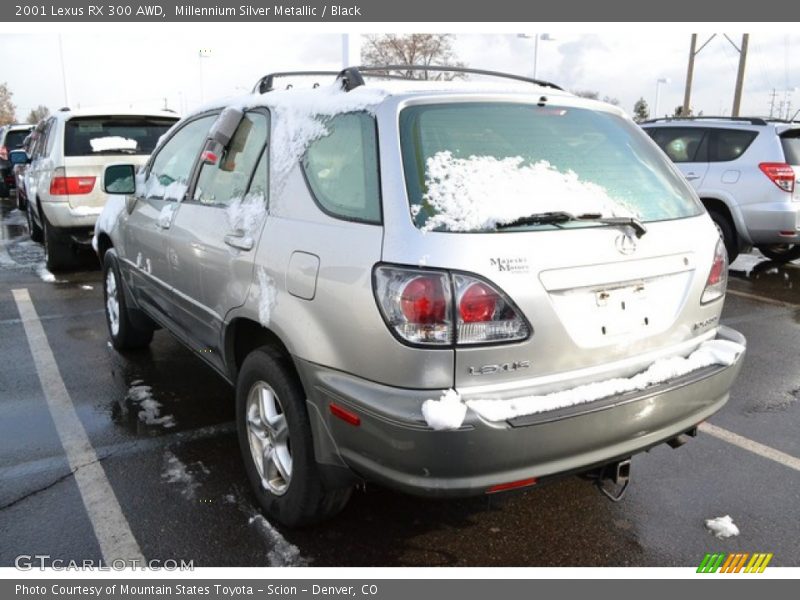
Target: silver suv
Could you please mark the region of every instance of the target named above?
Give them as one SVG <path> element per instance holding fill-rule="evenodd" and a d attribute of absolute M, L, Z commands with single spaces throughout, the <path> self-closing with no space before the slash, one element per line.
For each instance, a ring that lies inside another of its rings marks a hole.
<path fill-rule="evenodd" d="M 555 476 L 594 469 L 623 486 L 632 455 L 664 442 L 676 446 L 725 404 L 744 355 L 744 337 L 719 323 L 727 277 L 725 252 L 715 228 L 696 196 L 657 147 L 619 108 L 569 95 L 553 84 L 529 80 L 511 84 L 379 81 L 371 68 L 348 68 L 338 74 L 333 85 L 273 92 L 275 76 L 264 77 L 254 94 L 189 115 L 173 128 L 140 171 L 125 163 L 106 167 L 103 184 L 112 195 L 96 227 L 95 244 L 104 266 L 106 315 L 112 343 L 120 352 L 148 344 L 158 326 L 168 330 L 236 387 L 237 428 L 247 473 L 265 512 L 286 525 L 303 525 L 329 517 L 342 508 L 355 484 L 366 479 L 424 497 L 478 495 L 531 486 Z"/>
<path fill-rule="evenodd" d="M 786 262 L 800 258 L 800 188 L 796 184 L 800 171 L 800 122 L 769 121 L 759 118 L 694 117 L 661 119 L 644 123 L 643 127 L 678 167 L 696 191 L 722 234 L 731 262 L 742 251 L 755 246 L 771 260 Z"/>

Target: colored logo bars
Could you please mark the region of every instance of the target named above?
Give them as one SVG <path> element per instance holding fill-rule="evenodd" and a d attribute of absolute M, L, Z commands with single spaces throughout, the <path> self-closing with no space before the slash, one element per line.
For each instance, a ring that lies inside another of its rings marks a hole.
<path fill-rule="evenodd" d="M 737 573 L 741 572 L 746 573 L 763 573 L 766 568 L 773 557 L 773 553 L 735 553 L 731 554 L 721 553 L 706 553 L 696 572 L 699 573 Z"/>

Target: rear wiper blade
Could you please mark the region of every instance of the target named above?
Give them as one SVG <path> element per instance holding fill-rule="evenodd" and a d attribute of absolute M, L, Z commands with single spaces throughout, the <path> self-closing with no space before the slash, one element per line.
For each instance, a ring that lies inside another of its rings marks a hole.
<path fill-rule="evenodd" d="M 599 213 L 587 213 L 576 215 L 563 211 L 538 213 L 525 216 L 506 223 L 501 223 L 497 225 L 497 229 L 502 229 L 520 226 L 546 224 L 558 224 L 573 221 L 587 221 L 610 225 L 621 226 L 627 226 L 633 229 L 637 238 L 640 238 L 648 231 L 641 221 L 633 217 L 604 217 Z"/>

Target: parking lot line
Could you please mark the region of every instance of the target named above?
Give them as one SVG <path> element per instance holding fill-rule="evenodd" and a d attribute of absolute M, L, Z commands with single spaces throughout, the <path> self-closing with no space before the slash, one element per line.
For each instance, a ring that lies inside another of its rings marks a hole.
<path fill-rule="evenodd" d="M 796 308 L 800 306 L 800 304 L 788 302 L 772 298 L 735 290 L 728 288 L 726 293 L 732 295 L 758 301 L 779 306 Z"/>
<path fill-rule="evenodd" d="M 139 565 L 144 564 L 144 557 L 124 515 L 118 501 L 78 416 L 59 371 L 56 361 L 27 289 L 11 290 L 23 324 L 39 379 L 55 426 L 75 479 L 106 564 L 110 564 L 115 560 L 137 561 Z"/>
<path fill-rule="evenodd" d="M 800 459 L 732 432 L 706 422 L 699 426 L 700 431 L 736 446 L 781 464 L 797 471 L 800 471 Z"/>

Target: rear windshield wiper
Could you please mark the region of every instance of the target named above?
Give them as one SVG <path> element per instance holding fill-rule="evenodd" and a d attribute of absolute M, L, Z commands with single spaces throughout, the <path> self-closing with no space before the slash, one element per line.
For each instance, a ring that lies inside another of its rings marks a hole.
<path fill-rule="evenodd" d="M 525 216 L 506 223 L 501 223 L 497 225 L 497 229 L 502 229 L 528 225 L 553 224 L 558 224 L 573 221 L 586 221 L 618 226 L 627 226 L 633 229 L 637 238 L 640 238 L 648 231 L 641 221 L 633 217 L 604 217 L 599 213 L 587 213 L 576 215 L 563 211 L 550 212 L 538 213 Z"/>

